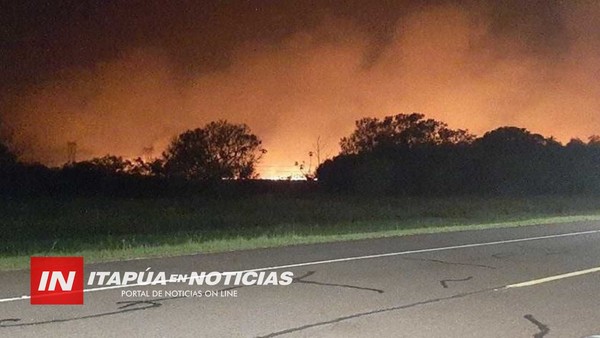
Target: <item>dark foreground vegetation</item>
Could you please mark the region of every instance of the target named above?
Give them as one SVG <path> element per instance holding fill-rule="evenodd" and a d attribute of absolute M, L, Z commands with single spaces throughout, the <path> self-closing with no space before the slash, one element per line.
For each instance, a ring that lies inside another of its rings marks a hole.
<path fill-rule="evenodd" d="M 308 242 L 296 236 L 318 236 L 331 240 L 349 235 L 448 226 L 501 222 L 558 216 L 598 215 L 600 210 L 600 137 L 593 136 L 586 142 L 575 139 L 564 145 L 551 138 L 514 127 L 502 127 L 477 137 L 464 130 L 453 130 L 443 123 L 418 114 L 400 115 L 358 121 L 354 133 L 341 141 L 341 154 L 320 164 L 315 173 L 306 173 L 307 182 L 256 180 L 255 165 L 266 152 L 247 126 L 218 121 L 178 135 L 160 158 L 149 161 L 111 156 L 70 163 L 58 168 L 21 163 L 10 148 L 0 143 L 0 257 L 25 257 L 32 254 L 80 254 L 87 251 L 112 250 L 121 251 L 144 249 L 142 255 L 154 255 L 267 246 L 259 238 L 276 238 L 280 245 Z M 221 240 L 214 250 L 205 245 Z M 254 241 L 247 246 L 241 245 L 240 240 Z"/>
<path fill-rule="evenodd" d="M 512 197 L 506 198 L 456 197 L 452 198 L 366 197 L 318 194 L 309 193 L 300 195 L 286 194 L 264 194 L 226 199 L 186 198 L 115 198 L 95 197 L 60 199 L 47 197 L 4 199 L 0 205 L 2 232 L 0 239 L 0 256 L 60 253 L 75 253 L 84 250 L 115 250 L 206 242 L 214 240 L 249 239 L 260 237 L 281 237 L 281 244 L 292 244 L 289 236 L 323 236 L 365 233 L 420 228 L 503 222 L 545 217 L 596 214 L 600 207 L 600 198 L 584 197 Z"/>
<path fill-rule="evenodd" d="M 354 133 L 341 141 L 342 153 L 319 167 L 317 173 L 321 186 L 328 191 L 401 195 L 413 195 L 446 196 L 472 194 L 481 194 L 490 196 L 519 196 L 549 194 L 571 195 L 576 194 L 600 194 L 600 137 L 592 135 L 587 143 L 575 138 L 565 145 L 552 138 L 532 133 L 525 129 L 514 127 L 502 127 L 489 132 L 478 138 L 464 130 L 451 130 L 444 123 L 429 119 L 419 114 L 401 115 L 387 117 L 382 120 L 369 118 L 358 121 Z"/>
<path fill-rule="evenodd" d="M 317 179 L 315 184 L 295 185 L 257 182 L 256 165 L 267 151 L 262 148 L 260 139 L 244 124 L 232 124 L 225 121 L 210 122 L 205 127 L 187 131 L 176 137 L 160 157 L 152 160 L 130 159 L 110 155 L 89 160 L 69 163 L 59 168 L 49 168 L 43 165 L 20 163 L 9 148 L 0 144 L 0 196 L 95 196 L 118 197 L 159 197 L 201 195 L 207 197 L 260 193 L 275 193 L 289 190 L 293 191 L 317 190 L 323 193 L 380 194 L 391 196 L 452 196 L 461 195 L 514 196 L 600 194 L 600 136 L 590 136 L 587 142 L 575 138 L 564 145 L 553 139 L 515 127 L 502 127 L 476 137 L 465 130 L 449 128 L 446 124 L 415 113 L 390 116 L 383 119 L 367 118 L 357 121 L 355 131 L 348 137 L 341 139 L 341 153 L 320 165 L 314 173 L 304 173 L 309 180 Z"/>

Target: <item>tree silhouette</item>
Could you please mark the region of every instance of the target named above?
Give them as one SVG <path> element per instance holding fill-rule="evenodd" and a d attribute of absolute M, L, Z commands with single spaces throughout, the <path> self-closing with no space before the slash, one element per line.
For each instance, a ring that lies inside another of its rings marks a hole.
<path fill-rule="evenodd" d="M 586 143 L 579 138 L 572 138 L 566 145 L 566 147 L 571 148 L 584 148 L 586 145 Z"/>
<path fill-rule="evenodd" d="M 249 127 L 244 124 L 232 124 L 223 119 L 208 124 L 202 128 L 186 131 L 174 139 L 164 154 L 164 171 L 167 176 L 179 176 L 187 179 L 202 180 L 227 179 L 246 179 L 256 177 L 255 166 L 266 150 L 261 147 L 261 141 L 256 135 L 252 134 Z"/>
<path fill-rule="evenodd" d="M 488 132 L 478 139 L 463 130 L 451 130 L 442 122 L 424 118 L 421 114 L 401 115 L 381 119 L 367 118 L 357 121 L 357 127 L 353 134 L 341 141 L 342 153 L 318 166 L 317 175 L 319 185 L 330 191 L 358 193 L 410 195 L 432 195 L 481 194 L 506 195 L 573 193 L 600 193 L 600 137 L 592 135 L 587 143 L 575 138 L 564 146 L 552 137 L 546 137 L 518 127 L 506 126 Z"/>
<path fill-rule="evenodd" d="M 588 145 L 591 146 L 596 147 L 600 147 L 600 135 L 593 135 L 588 138 Z"/>
<path fill-rule="evenodd" d="M 513 127 L 501 127 L 489 132 L 485 133 L 483 137 L 476 141 L 489 151 L 505 151 L 510 152 L 532 150 L 540 147 L 549 146 L 561 146 L 553 137 L 546 138 L 539 134 L 534 134 L 523 128 Z"/>
<path fill-rule="evenodd" d="M 124 174 L 137 175 L 146 175 L 146 176 L 154 174 L 153 168 L 156 164 L 153 162 L 147 162 L 139 157 L 131 160 L 118 156 L 108 154 L 102 157 L 97 157 L 89 160 L 72 163 L 68 163 L 64 166 L 75 171 L 84 171 L 93 172 L 106 175 L 120 175 Z"/>
<path fill-rule="evenodd" d="M 459 129 L 457 130 L 449 129 L 446 123 L 430 119 L 425 119 L 423 114 L 415 113 L 410 114 L 400 114 L 393 116 L 387 116 L 380 120 L 377 118 L 366 118 L 356 121 L 356 130 L 348 137 L 342 138 L 340 145 L 342 154 L 357 154 L 363 152 L 373 151 L 377 148 L 410 148 L 419 145 L 435 145 L 469 143 L 473 141 L 474 136 L 467 131 Z"/>

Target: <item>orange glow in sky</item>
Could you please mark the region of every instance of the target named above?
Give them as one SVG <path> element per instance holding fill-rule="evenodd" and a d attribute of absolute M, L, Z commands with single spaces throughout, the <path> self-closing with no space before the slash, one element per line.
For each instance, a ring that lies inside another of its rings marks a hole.
<path fill-rule="evenodd" d="M 261 139 L 268 152 L 257 167 L 262 178 L 300 177 L 301 173 L 294 162 L 309 162 L 309 154 L 319 136 L 323 144 L 322 159 L 338 154 L 340 138 L 352 132 L 355 120 L 368 116 L 379 117 L 401 113 L 419 112 L 447 123 L 453 128 L 466 128 L 478 135 L 503 125 L 516 125 L 566 142 L 571 138 L 600 134 L 600 81 L 600 44 L 596 41 L 599 12 L 598 5 L 592 2 L 575 6 L 563 15 L 569 48 L 551 53 L 532 51 L 530 40 L 522 40 L 520 34 L 497 36 L 494 25 L 460 6 L 448 4 L 423 7 L 406 15 L 396 25 L 374 59 L 367 64 L 365 58 L 374 42 L 353 20 L 326 14 L 312 28 L 295 31 L 276 42 L 249 40 L 234 44 L 229 55 L 230 63 L 225 67 L 182 78 L 175 68 L 173 56 L 159 47 L 131 46 L 114 58 L 95 63 L 91 68 L 73 67 L 59 72 L 49 79 L 5 99 L 10 112 L 2 118 L 13 130 L 16 143 L 20 144 L 25 159 L 55 165 L 66 162 L 68 142 L 77 142 L 77 160 L 112 154 L 127 157 L 144 156 L 147 149 L 153 149 L 153 156 L 159 156 L 174 135 L 218 119 L 247 124 Z"/>

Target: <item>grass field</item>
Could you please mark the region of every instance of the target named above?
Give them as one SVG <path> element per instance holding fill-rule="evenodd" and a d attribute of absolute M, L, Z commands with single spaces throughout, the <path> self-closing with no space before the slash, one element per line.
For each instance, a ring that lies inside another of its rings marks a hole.
<path fill-rule="evenodd" d="M 60 199 L 43 198 L 31 199 L 5 199 L 0 206 L 0 270 L 27 268 L 29 255 L 83 255 L 87 262 L 234 250 L 287 245 L 435 232 L 589 220 L 600 220 L 600 197 L 581 197 L 488 198 L 476 197 L 444 198 L 407 198 L 312 195 L 297 197 L 282 195 L 261 195 L 257 196 L 223 200 L 197 198 L 179 199 L 116 199 L 94 198 Z"/>

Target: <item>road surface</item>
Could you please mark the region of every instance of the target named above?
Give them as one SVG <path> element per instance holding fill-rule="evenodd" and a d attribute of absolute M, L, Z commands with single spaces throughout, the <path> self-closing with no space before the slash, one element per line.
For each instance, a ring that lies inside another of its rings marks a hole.
<path fill-rule="evenodd" d="M 187 273 L 193 271 L 235 271 L 253 269 L 294 272 L 294 282 L 288 286 L 243 286 L 232 290 L 224 286 L 201 287 L 206 290 L 229 290 L 228 297 L 128 297 L 123 295 L 124 289 L 90 290 L 85 293 L 85 304 L 80 306 L 34 306 L 20 296 L 29 294 L 29 271 L 0 272 L 0 337 L 45 336 L 224 337 L 585 337 L 600 334 L 600 224 L 592 222 L 575 223 L 425 235 L 243 251 L 238 252 L 128 261 L 85 265 L 86 271 L 162 271 L 173 273 Z M 166 286 L 137 286 L 128 290 L 196 290 L 200 287 L 179 283 L 170 283 Z"/>

